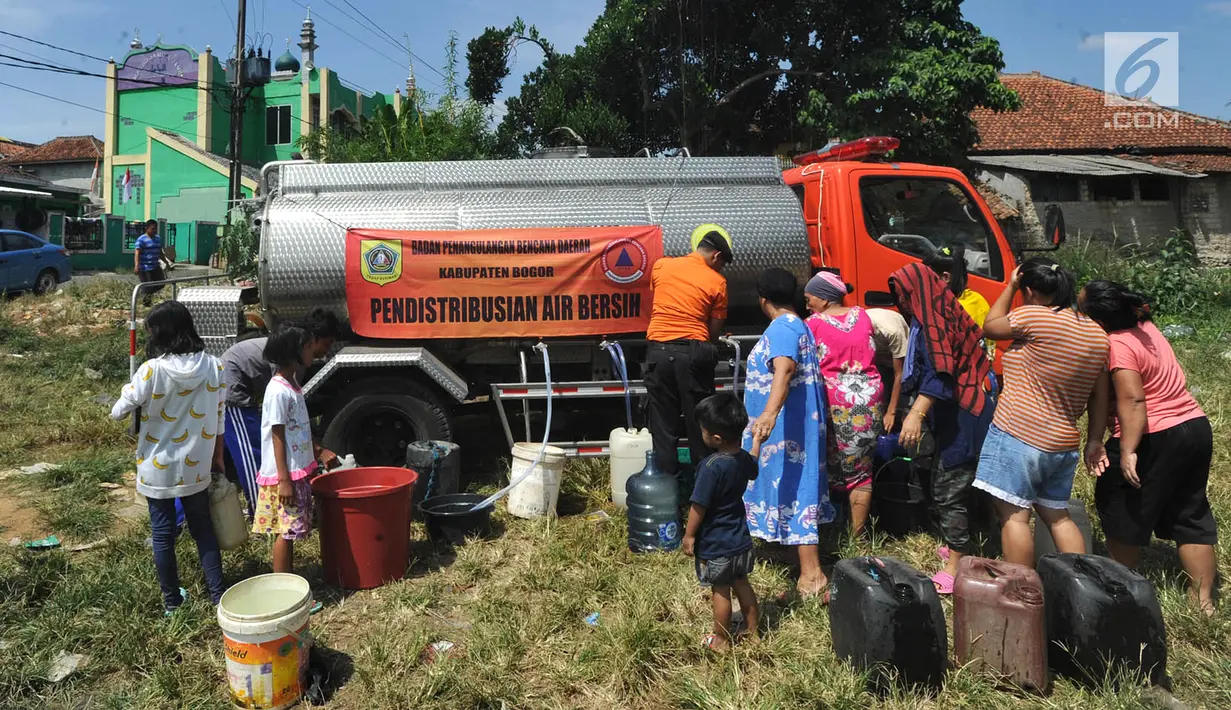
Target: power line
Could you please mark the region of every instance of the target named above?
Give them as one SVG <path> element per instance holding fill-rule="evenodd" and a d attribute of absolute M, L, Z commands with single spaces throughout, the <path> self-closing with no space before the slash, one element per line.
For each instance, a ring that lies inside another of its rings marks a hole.
<path fill-rule="evenodd" d="M 447 74 L 428 62 L 412 50 L 408 43 L 404 44 L 398 41 L 381 26 L 374 21 L 348 0 L 343 0 L 343 2 L 354 10 L 370 24 L 386 37 L 396 46 L 400 49 L 405 51 L 414 59 L 419 63 L 431 70 L 443 79 L 448 79 Z"/>

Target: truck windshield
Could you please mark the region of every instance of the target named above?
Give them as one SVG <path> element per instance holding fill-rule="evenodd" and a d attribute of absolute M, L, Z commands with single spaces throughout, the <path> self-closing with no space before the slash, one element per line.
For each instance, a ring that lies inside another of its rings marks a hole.
<path fill-rule="evenodd" d="M 1003 278 L 1001 259 L 994 236 L 977 204 L 960 183 L 942 178 L 928 178 L 885 176 L 868 176 L 860 179 L 860 192 L 867 231 L 878 242 L 892 249 L 925 259 L 945 247 L 964 245 L 968 271 L 997 280 Z"/>

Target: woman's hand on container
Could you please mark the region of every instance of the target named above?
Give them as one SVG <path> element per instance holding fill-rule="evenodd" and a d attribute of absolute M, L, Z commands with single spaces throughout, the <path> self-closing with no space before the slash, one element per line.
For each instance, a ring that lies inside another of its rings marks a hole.
<path fill-rule="evenodd" d="M 290 478 L 279 480 L 278 487 L 278 493 L 280 501 L 283 507 L 291 507 L 294 503 L 294 486 Z"/>
<path fill-rule="evenodd" d="M 340 465 L 340 459 L 335 453 L 328 449 L 323 447 L 318 447 L 317 454 L 317 459 L 326 470 L 331 470 Z"/>
<path fill-rule="evenodd" d="M 918 415 L 912 410 L 905 416 L 899 436 L 899 441 L 903 448 L 908 450 L 917 447 L 922 437 L 922 423 L 923 417 Z"/>
<path fill-rule="evenodd" d="M 884 431 L 888 434 L 892 432 L 896 423 L 896 413 L 892 411 L 887 411 L 883 418 Z"/>
<path fill-rule="evenodd" d="M 1101 476 L 1107 469 L 1110 464 L 1105 448 L 1102 442 L 1096 440 L 1092 440 L 1087 443 L 1085 451 L 1085 462 L 1088 472 L 1095 477 Z"/>

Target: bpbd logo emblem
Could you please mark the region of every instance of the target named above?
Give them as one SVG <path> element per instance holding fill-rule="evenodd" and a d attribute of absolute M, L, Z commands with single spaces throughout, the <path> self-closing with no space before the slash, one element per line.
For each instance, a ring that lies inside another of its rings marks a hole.
<path fill-rule="evenodd" d="M 1109 32 L 1104 34 L 1104 82 L 1105 104 L 1109 106 L 1158 106 L 1175 107 L 1179 105 L 1179 32 Z"/>
<path fill-rule="evenodd" d="M 364 280 L 380 286 L 397 281 L 402 273 L 402 242 L 398 240 L 361 240 L 361 274 Z"/>
<path fill-rule="evenodd" d="M 645 248 L 635 239 L 626 238 L 613 241 L 604 250 L 601 255 L 601 264 L 605 277 L 616 284 L 627 285 L 639 281 L 646 273 L 649 257 Z"/>

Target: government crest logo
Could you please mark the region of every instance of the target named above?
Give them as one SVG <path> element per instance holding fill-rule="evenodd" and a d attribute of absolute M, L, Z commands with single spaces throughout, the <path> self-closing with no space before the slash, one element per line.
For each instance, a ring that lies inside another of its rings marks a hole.
<path fill-rule="evenodd" d="M 366 281 L 381 286 L 397 281 L 402 273 L 402 242 L 398 240 L 366 240 L 361 240 L 361 276 Z"/>
<path fill-rule="evenodd" d="M 617 284 L 626 285 L 637 282 L 645 275 L 649 259 L 648 254 L 644 247 L 636 240 L 626 238 L 616 240 L 609 244 L 603 251 L 601 257 L 601 263 L 604 274 L 607 279 Z"/>

